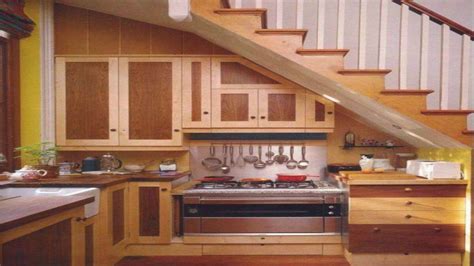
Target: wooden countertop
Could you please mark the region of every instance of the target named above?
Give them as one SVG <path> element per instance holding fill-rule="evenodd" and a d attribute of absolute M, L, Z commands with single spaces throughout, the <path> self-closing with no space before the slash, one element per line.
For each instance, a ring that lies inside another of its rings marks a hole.
<path fill-rule="evenodd" d="M 183 195 L 185 190 L 189 189 L 190 188 L 199 183 L 201 182 L 199 181 L 188 181 L 188 182 L 181 184 L 183 185 L 177 186 L 178 187 L 172 189 L 171 194 L 172 195 L 177 195 L 175 196 Z"/>
<path fill-rule="evenodd" d="M 44 196 L 32 196 L 30 197 L 22 197 L 7 199 L 0 202 L 0 232 L 2 232 L 28 223 L 53 215 L 58 214 L 64 211 L 82 206 L 94 201 L 94 197 L 86 196 L 70 196 L 66 197 Z"/>
<path fill-rule="evenodd" d="M 172 175 L 167 175 L 163 176 L 159 174 L 151 173 L 124 174 L 114 175 L 80 175 L 60 176 L 59 178 L 51 179 L 41 179 L 38 181 L 32 181 L 24 182 L 26 181 L 4 182 L 0 187 L 11 187 L 93 187 L 102 188 L 130 181 L 151 182 L 170 182 L 190 174 L 187 170 L 186 172 L 182 172 Z"/>
<path fill-rule="evenodd" d="M 469 181 L 465 180 L 443 179 L 430 180 L 414 176 L 411 178 L 407 178 L 406 174 L 397 177 L 397 174 L 386 172 L 385 173 L 386 176 L 390 175 L 390 177 L 383 177 L 379 179 L 376 178 L 377 174 L 368 174 L 367 179 L 364 179 L 363 175 L 355 171 L 356 177 L 357 178 L 351 179 L 350 174 L 348 176 L 346 171 L 342 174 L 330 174 L 330 176 L 336 179 L 349 185 L 467 185 Z"/>

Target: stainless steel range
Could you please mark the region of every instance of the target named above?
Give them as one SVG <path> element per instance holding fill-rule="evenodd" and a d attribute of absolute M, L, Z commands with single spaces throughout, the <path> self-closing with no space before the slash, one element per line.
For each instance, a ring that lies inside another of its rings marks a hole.
<path fill-rule="evenodd" d="M 325 181 L 281 182 L 268 181 L 264 182 L 203 182 L 184 192 L 183 207 L 184 235 L 199 234 L 253 234 L 257 233 L 322 234 L 339 234 L 341 230 L 341 213 L 342 191 L 338 188 Z"/>

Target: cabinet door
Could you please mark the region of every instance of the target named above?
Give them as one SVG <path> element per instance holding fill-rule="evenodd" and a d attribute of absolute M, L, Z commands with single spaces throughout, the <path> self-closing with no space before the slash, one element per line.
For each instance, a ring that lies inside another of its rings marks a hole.
<path fill-rule="evenodd" d="M 259 127 L 270 128 L 285 128 L 289 127 L 294 128 L 304 128 L 305 124 L 305 91 L 301 89 L 259 89 Z"/>
<path fill-rule="evenodd" d="M 306 128 L 334 128 L 334 103 L 331 101 L 311 92 L 307 92 L 306 97 Z"/>
<path fill-rule="evenodd" d="M 196 57 L 194 58 L 183 58 L 183 71 L 182 75 L 183 81 L 183 103 L 182 108 L 183 124 L 183 128 L 210 128 L 211 124 L 211 117 L 210 110 L 211 106 L 210 91 L 210 57 Z"/>
<path fill-rule="evenodd" d="M 108 240 L 110 244 L 113 248 L 122 247 L 127 242 L 129 233 L 128 223 L 126 222 L 129 215 L 129 209 L 127 204 L 128 200 L 128 183 L 124 183 L 108 188 L 108 217 L 110 217 L 108 227 L 110 231 L 109 236 L 112 238 Z"/>
<path fill-rule="evenodd" d="M 257 117 L 258 113 L 258 91 L 254 89 L 212 89 L 212 128 L 247 128 L 258 127 L 258 121 Z"/>
<path fill-rule="evenodd" d="M 182 142 L 181 123 L 181 58 L 164 58 L 121 58 L 119 67 L 120 73 L 120 145 L 129 146 L 180 146 Z"/>
<path fill-rule="evenodd" d="M 133 244 L 146 244 L 167 243 L 171 242 L 172 207 L 171 206 L 171 184 L 168 182 L 164 183 L 158 182 L 130 182 L 130 208 L 131 212 L 130 219 L 130 227 L 131 237 L 130 242 Z"/>
<path fill-rule="evenodd" d="M 72 58 L 58 57 L 56 62 L 56 132 L 57 144 L 61 146 L 77 146 L 79 145 L 96 146 L 119 145 L 118 136 L 118 65 L 117 58 Z"/>

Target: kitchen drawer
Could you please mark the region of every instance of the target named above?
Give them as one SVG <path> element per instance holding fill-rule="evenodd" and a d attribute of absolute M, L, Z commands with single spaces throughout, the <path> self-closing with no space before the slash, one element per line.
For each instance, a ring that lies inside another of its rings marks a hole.
<path fill-rule="evenodd" d="M 349 216 L 349 224 L 464 224 L 465 216 L 465 211 L 350 211 Z"/>
<path fill-rule="evenodd" d="M 466 185 L 351 185 L 349 193 L 350 197 L 380 197 L 384 198 L 397 197 L 466 197 Z"/>
<path fill-rule="evenodd" d="M 382 210 L 407 211 L 438 211 L 442 210 L 461 211 L 465 210 L 465 198 L 461 198 L 448 197 L 450 198 L 416 197 L 411 198 L 407 197 L 405 198 L 350 198 L 349 203 L 349 207 L 350 211 Z"/>
<path fill-rule="evenodd" d="M 464 225 L 396 225 L 382 225 L 349 225 L 349 244 L 348 251 L 355 253 L 405 253 L 460 252 L 464 252 Z"/>

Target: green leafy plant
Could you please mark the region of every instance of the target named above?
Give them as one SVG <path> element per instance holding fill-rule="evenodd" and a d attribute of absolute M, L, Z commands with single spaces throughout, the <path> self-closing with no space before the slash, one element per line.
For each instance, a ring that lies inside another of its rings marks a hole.
<path fill-rule="evenodd" d="M 58 148 L 53 143 L 49 142 L 41 142 L 33 145 L 23 146 L 15 148 L 15 152 L 21 153 L 17 158 L 21 158 L 30 163 L 41 165 L 48 165 L 53 162 L 57 155 Z"/>

